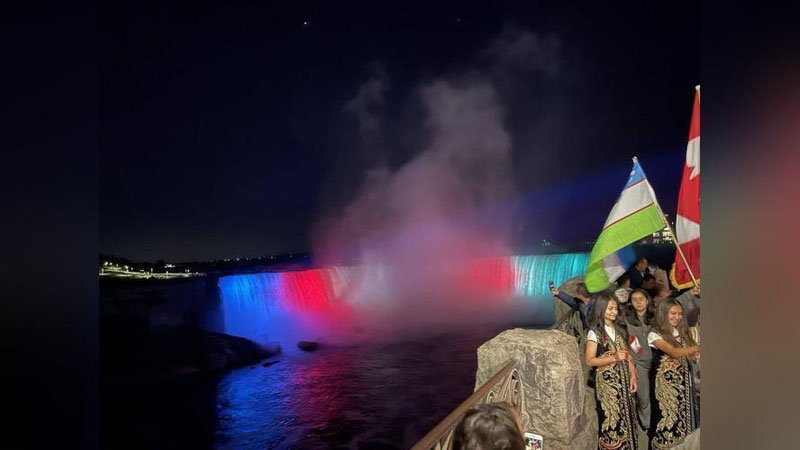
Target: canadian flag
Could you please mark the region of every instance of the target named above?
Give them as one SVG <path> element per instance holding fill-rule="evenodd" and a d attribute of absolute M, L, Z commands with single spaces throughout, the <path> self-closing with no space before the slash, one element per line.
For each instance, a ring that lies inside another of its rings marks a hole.
<path fill-rule="evenodd" d="M 676 252 L 675 260 L 670 272 L 670 280 L 677 289 L 690 288 L 693 284 L 688 268 L 696 278 L 700 282 L 700 140 L 700 87 L 696 85 L 696 90 L 690 127 L 686 155 L 686 160 L 679 192 L 676 223 L 676 232 L 677 242 L 683 252 L 689 267 L 683 261 L 680 254 Z"/>
<path fill-rule="evenodd" d="M 638 337 L 634 335 L 630 335 L 628 342 L 629 346 L 633 352 L 637 354 L 638 356 L 642 356 L 643 352 L 643 349 L 639 342 Z"/>

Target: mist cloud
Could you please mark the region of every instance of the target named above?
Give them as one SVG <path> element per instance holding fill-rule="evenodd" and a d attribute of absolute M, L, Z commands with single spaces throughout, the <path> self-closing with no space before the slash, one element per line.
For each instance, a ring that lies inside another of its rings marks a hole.
<path fill-rule="evenodd" d="M 359 264 L 350 271 L 345 301 L 356 308 L 355 317 L 359 327 L 383 331 L 460 325 L 488 320 L 520 306 L 509 299 L 487 299 L 485 291 L 478 296 L 464 287 L 464 276 L 475 259 L 509 256 L 509 216 L 492 215 L 493 208 L 514 195 L 512 176 L 512 138 L 504 123 L 505 110 L 498 91 L 499 74 L 535 70 L 553 73 L 557 70 L 557 41 L 513 28 L 507 28 L 475 57 L 489 62 L 489 66 L 441 77 L 417 87 L 415 95 L 425 114 L 418 132 L 427 137 L 416 156 L 395 170 L 379 164 L 369 169 L 359 192 L 334 220 L 324 223 L 317 241 L 323 262 L 334 264 L 355 258 Z M 357 116 L 359 132 L 366 143 L 373 141 L 383 132 L 377 106 L 383 106 L 388 80 L 385 71 L 381 70 L 359 87 L 356 95 L 345 105 L 344 112 Z"/>
<path fill-rule="evenodd" d="M 488 62 L 493 72 L 502 74 L 506 76 L 521 72 L 540 71 L 551 76 L 559 72 L 560 64 L 560 42 L 555 36 L 549 35 L 544 36 L 509 24 L 505 26 L 501 33 L 481 52 L 481 57 Z"/>
<path fill-rule="evenodd" d="M 364 143 L 368 145 L 373 143 L 376 137 L 380 135 L 381 129 L 380 110 L 384 105 L 385 101 L 384 96 L 389 87 L 388 79 L 384 69 L 380 64 L 372 64 L 371 69 L 371 77 L 360 86 L 356 95 L 344 105 L 343 111 L 352 115 L 357 119 L 359 132 Z"/>

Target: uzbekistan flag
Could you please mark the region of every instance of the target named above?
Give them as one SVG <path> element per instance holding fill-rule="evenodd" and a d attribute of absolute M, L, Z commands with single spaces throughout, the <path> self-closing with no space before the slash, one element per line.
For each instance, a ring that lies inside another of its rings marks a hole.
<path fill-rule="evenodd" d="M 627 183 L 607 219 L 602 231 L 595 244 L 590 254 L 585 281 L 586 288 L 590 292 L 598 292 L 609 288 L 610 280 L 614 280 L 625 272 L 625 268 L 619 264 L 619 256 L 617 251 L 665 227 L 665 223 L 659 210 L 654 192 L 636 158 L 634 158 L 634 164 Z"/>
<path fill-rule="evenodd" d="M 686 154 L 686 160 L 679 192 L 676 223 L 676 234 L 677 242 L 684 254 L 691 270 L 698 282 L 700 281 L 700 89 L 697 85 L 689 133 L 689 139 Z M 676 288 L 682 289 L 694 286 L 686 265 L 676 251 L 675 261 L 670 272 L 670 280 Z"/>

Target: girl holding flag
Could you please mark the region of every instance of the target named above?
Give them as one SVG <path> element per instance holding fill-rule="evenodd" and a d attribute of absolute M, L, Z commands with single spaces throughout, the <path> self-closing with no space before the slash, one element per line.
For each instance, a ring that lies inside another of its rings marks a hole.
<path fill-rule="evenodd" d="M 587 338 L 585 358 L 587 365 L 595 368 L 595 393 L 599 404 L 598 415 L 600 429 L 598 445 L 600 449 L 614 449 L 637 450 L 636 408 L 633 395 L 637 388 L 637 374 L 627 342 L 628 336 L 624 329 L 617 321 L 618 313 L 618 303 L 612 293 L 607 292 L 593 294 L 594 306 Z"/>
<path fill-rule="evenodd" d="M 658 305 L 654 324 L 648 336 L 648 344 L 653 350 L 655 403 L 652 432 L 652 447 L 656 449 L 670 448 L 680 443 L 698 426 L 694 386 L 690 360 L 699 359 L 700 347 L 689 332 L 681 304 L 670 298 Z"/>

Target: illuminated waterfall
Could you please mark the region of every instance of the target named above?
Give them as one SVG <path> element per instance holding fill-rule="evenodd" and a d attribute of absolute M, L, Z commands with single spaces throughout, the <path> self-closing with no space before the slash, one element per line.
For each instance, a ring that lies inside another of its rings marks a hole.
<path fill-rule="evenodd" d="M 259 342 L 286 338 L 287 334 L 302 339 L 304 331 L 318 333 L 320 320 L 341 316 L 326 314 L 330 310 L 343 307 L 359 308 L 370 304 L 369 293 L 377 293 L 388 286 L 386 270 L 382 267 L 335 267 L 288 272 L 233 275 L 220 278 L 218 285 L 222 302 L 225 333 L 241 336 Z M 525 298 L 529 303 L 549 308 L 550 296 L 547 283 L 552 280 L 558 285 L 570 278 L 584 274 L 588 260 L 588 253 L 549 255 L 514 256 L 473 261 L 468 264 L 462 277 L 457 280 L 463 288 L 493 301 L 501 301 L 505 297 Z"/>
<path fill-rule="evenodd" d="M 556 286 L 573 277 L 584 274 L 588 263 L 589 253 L 571 253 L 567 254 L 520 256 L 511 257 L 515 271 L 514 287 L 517 295 L 524 297 L 550 297 L 548 283 L 551 279 Z"/>
<path fill-rule="evenodd" d="M 258 342 L 269 341 L 267 326 L 271 323 L 285 314 L 283 301 L 276 301 L 280 296 L 281 291 L 279 287 L 282 277 L 280 273 L 262 273 L 255 274 L 228 276 L 219 279 L 218 284 L 223 307 L 224 323 L 224 333 L 245 337 Z"/>

